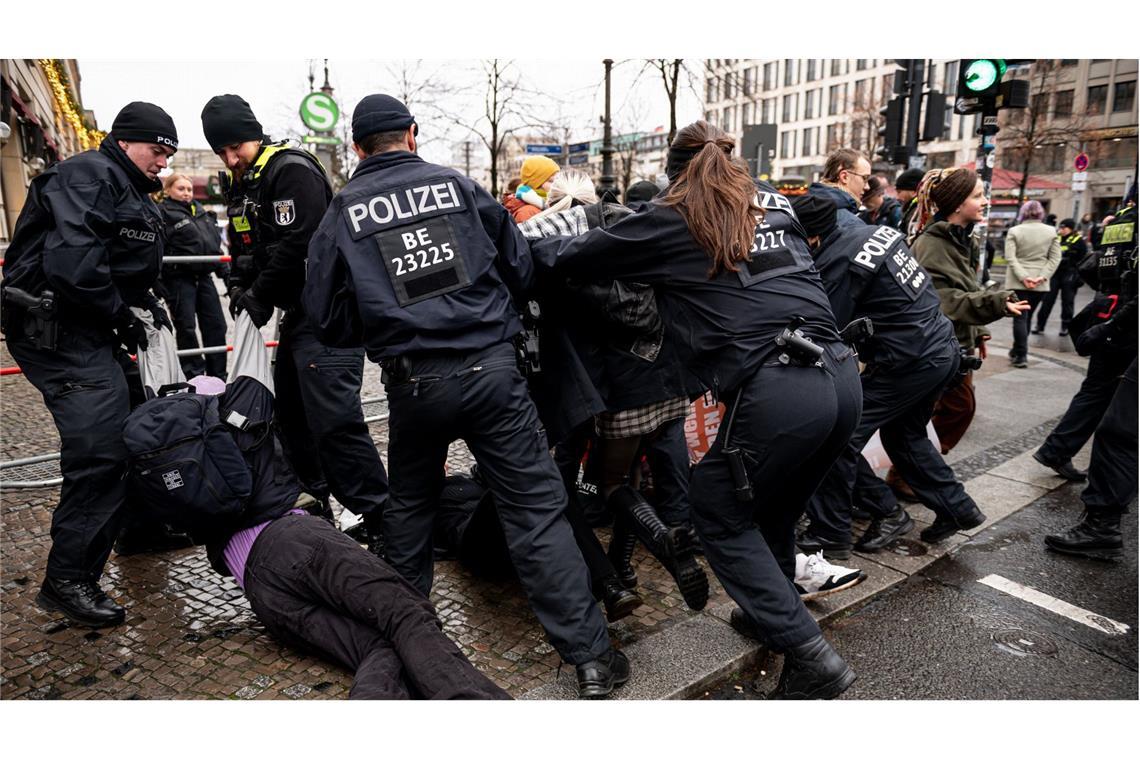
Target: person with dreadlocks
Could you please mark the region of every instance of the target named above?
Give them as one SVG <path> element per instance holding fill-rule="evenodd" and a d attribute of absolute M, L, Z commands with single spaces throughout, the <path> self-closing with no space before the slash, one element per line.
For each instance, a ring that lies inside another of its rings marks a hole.
<path fill-rule="evenodd" d="M 739 608 L 730 615 L 733 627 L 785 654 L 775 698 L 833 698 L 848 689 L 856 674 L 823 637 L 794 584 L 796 565 L 795 525 L 815 489 L 844 448 L 857 423 L 861 407 L 860 381 L 853 353 L 840 339 L 828 298 L 813 262 L 804 233 L 787 199 L 766 183 L 754 183 L 742 161 L 731 157 L 736 142 L 721 129 L 700 120 L 681 129 L 669 149 L 666 169 L 671 182 L 666 192 L 610 226 L 594 228 L 576 237 L 550 237 L 530 243 L 536 264 L 568 276 L 605 277 L 651 284 L 656 292 L 667 334 L 688 369 L 729 408 L 713 446 L 693 471 L 690 484 L 691 514 L 709 565 Z"/>
<path fill-rule="evenodd" d="M 986 343 L 991 337 L 984 325 L 1005 317 L 1015 317 L 1030 309 L 1029 303 L 1019 299 L 1013 290 L 989 291 L 980 286 L 977 276 L 980 259 L 978 238 L 974 233 L 975 224 L 983 220 L 986 203 L 983 184 L 973 169 L 959 167 L 929 171 L 919 187 L 916 209 L 910 223 L 908 242 L 918 261 L 929 273 L 940 298 L 943 312 L 952 322 L 964 357 L 986 358 Z M 967 358 L 962 363 L 961 380 L 946 390 L 936 406 L 932 420 L 944 454 L 948 453 L 965 434 L 977 408 L 970 365 L 981 366 Z"/>

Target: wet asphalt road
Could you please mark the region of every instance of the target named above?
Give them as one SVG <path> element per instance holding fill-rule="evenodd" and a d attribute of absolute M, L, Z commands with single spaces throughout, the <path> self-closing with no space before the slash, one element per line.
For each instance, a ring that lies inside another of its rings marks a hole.
<path fill-rule="evenodd" d="M 823 632 L 859 675 L 843 699 L 1137 699 L 1137 517 L 1135 503 L 1124 521 L 1126 556 L 1121 562 L 1107 563 L 1055 554 L 1044 549 L 1042 537 L 1074 523 L 1081 515 L 1080 483 L 1051 492 L 962 545 L 959 549 L 860 609 L 826 624 Z M 990 574 L 1002 577 L 1130 627 L 1127 633 L 1116 636 L 1080 623 L 977 582 Z M 758 699 L 775 687 L 781 659 L 773 655 L 759 672 L 744 673 L 710 693 L 710 699 Z"/>

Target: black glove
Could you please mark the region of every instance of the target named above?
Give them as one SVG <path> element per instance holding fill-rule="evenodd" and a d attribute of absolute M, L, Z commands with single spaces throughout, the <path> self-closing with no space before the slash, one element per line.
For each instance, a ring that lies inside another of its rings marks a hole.
<path fill-rule="evenodd" d="M 146 307 L 152 316 L 155 328 L 160 329 L 164 327 L 173 333 L 174 328 L 173 324 L 165 309 L 157 299 L 153 299 Z"/>
<path fill-rule="evenodd" d="M 148 345 L 145 324 L 131 313 L 120 318 L 114 327 L 115 332 L 121 345 L 125 347 L 130 354 L 137 354 L 140 349 L 146 349 Z"/>
<path fill-rule="evenodd" d="M 246 290 L 238 300 L 236 305 L 237 313 L 244 311 L 249 314 L 254 324 L 259 328 L 265 325 L 273 315 L 274 307 L 257 300 L 251 290 Z M 231 300 L 231 309 L 234 309 L 234 304 Z"/>
<path fill-rule="evenodd" d="M 233 286 L 228 289 L 227 296 L 229 303 L 228 307 L 231 317 L 236 320 L 239 310 L 238 305 L 242 296 L 245 292 L 245 288 L 238 286 Z"/>

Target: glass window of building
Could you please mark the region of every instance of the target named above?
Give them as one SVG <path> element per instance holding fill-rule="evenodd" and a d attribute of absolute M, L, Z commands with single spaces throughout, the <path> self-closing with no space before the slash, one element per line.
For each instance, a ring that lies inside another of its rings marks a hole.
<path fill-rule="evenodd" d="M 812 82 L 817 78 L 817 69 L 818 59 L 807 59 L 806 81 Z"/>
<path fill-rule="evenodd" d="M 815 103 L 816 93 L 814 90 L 810 90 L 805 93 L 804 111 L 803 118 L 808 119 L 813 118 L 815 114 Z"/>
<path fill-rule="evenodd" d="M 776 72 L 777 62 L 771 62 L 764 65 L 763 72 L 763 86 L 765 91 L 771 90 L 776 88 Z"/>
<path fill-rule="evenodd" d="M 805 128 L 802 133 L 801 150 L 801 156 L 806 157 L 812 154 L 812 128 Z"/>
<path fill-rule="evenodd" d="M 750 97 L 753 93 L 756 72 L 755 68 L 749 68 L 744 71 L 743 82 L 743 94 Z"/>
<path fill-rule="evenodd" d="M 832 59 L 830 63 L 830 76 L 838 76 L 842 74 L 843 59 Z"/>
<path fill-rule="evenodd" d="M 840 112 L 841 96 L 841 85 L 833 85 L 829 87 L 828 115 L 835 115 Z"/>
<path fill-rule="evenodd" d="M 1071 115 L 1073 110 L 1074 90 L 1066 90 L 1057 92 L 1054 99 L 1053 114 L 1056 117 L 1066 117 Z"/>
<path fill-rule="evenodd" d="M 785 68 L 784 81 L 784 86 L 790 86 L 795 84 L 796 59 L 785 59 L 784 64 Z"/>
<path fill-rule="evenodd" d="M 856 71 L 864 71 L 867 67 L 867 59 L 856 59 Z"/>
<path fill-rule="evenodd" d="M 1131 111 L 1135 102 L 1135 98 L 1136 80 L 1122 82 L 1116 82 L 1114 87 L 1113 104 L 1113 112 L 1116 113 Z"/>
<path fill-rule="evenodd" d="M 780 158 L 790 158 L 794 153 L 794 141 L 795 131 L 786 131 L 781 133 L 780 138 Z"/>
<path fill-rule="evenodd" d="M 1088 88 L 1087 93 L 1087 103 L 1086 110 L 1089 115 L 1097 115 L 1105 113 L 1108 85 L 1096 85 Z"/>

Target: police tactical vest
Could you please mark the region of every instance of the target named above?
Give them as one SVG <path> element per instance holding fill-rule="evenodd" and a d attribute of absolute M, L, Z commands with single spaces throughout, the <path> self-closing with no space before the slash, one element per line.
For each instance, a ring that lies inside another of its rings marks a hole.
<path fill-rule="evenodd" d="M 812 267 L 812 257 L 806 243 L 806 234 L 800 224 L 788 199 L 771 187 L 761 183 L 754 202 L 765 211 L 763 218 L 758 220 L 749 260 L 739 263 L 739 279 L 746 288 L 772 278 L 800 271 L 806 271 Z"/>

